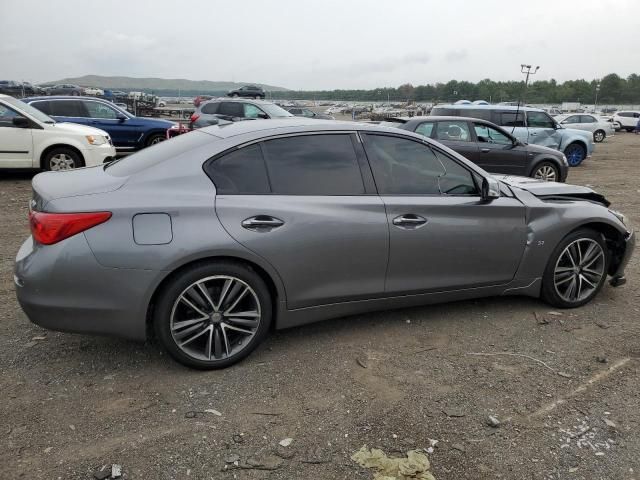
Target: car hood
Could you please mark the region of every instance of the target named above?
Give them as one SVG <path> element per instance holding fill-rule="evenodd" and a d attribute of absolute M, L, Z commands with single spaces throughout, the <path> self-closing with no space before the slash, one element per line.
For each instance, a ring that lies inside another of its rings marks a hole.
<path fill-rule="evenodd" d="M 526 148 L 528 153 L 540 154 L 544 153 L 555 157 L 562 158 L 563 153 L 557 150 L 545 146 L 533 144 L 526 144 Z"/>
<path fill-rule="evenodd" d="M 568 134 L 577 135 L 585 137 L 587 139 L 591 140 L 593 135 L 592 132 L 588 131 L 569 128 L 564 128 L 563 126 L 563 129 L 567 131 Z"/>
<path fill-rule="evenodd" d="M 527 177 L 511 176 L 501 176 L 493 175 L 500 181 L 512 187 L 527 191 L 539 198 L 547 200 L 586 200 L 596 202 L 608 207 L 610 204 L 605 197 L 588 187 L 554 182 L 548 182 Z"/>
<path fill-rule="evenodd" d="M 164 129 L 167 129 L 176 124 L 175 123 L 167 120 L 159 119 L 153 119 L 145 117 L 134 117 L 133 120 L 141 123 L 146 126 Z"/>
<path fill-rule="evenodd" d="M 56 124 L 48 125 L 53 129 L 79 135 L 97 135 L 108 136 L 108 133 L 104 131 L 97 128 L 87 126 L 73 123 L 59 122 L 54 123 Z"/>

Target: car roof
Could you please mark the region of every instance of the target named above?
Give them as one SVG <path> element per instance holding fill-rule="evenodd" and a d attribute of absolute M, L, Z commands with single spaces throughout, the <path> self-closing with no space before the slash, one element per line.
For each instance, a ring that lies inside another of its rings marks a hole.
<path fill-rule="evenodd" d="M 395 117 L 383 120 L 386 122 L 393 122 L 395 118 L 402 121 L 397 123 L 406 123 L 416 121 L 467 121 L 480 122 L 492 125 L 496 125 L 491 122 L 486 120 L 471 117 L 455 116 L 442 116 L 434 115 L 431 116 Z"/>
<path fill-rule="evenodd" d="M 270 101 L 263 100 L 259 100 L 240 98 L 221 97 L 217 97 L 210 100 L 205 101 L 200 104 L 201 106 L 209 103 L 222 102 L 229 102 L 246 103 L 259 104 L 257 105 L 271 104 L 275 105 L 275 103 Z"/>
<path fill-rule="evenodd" d="M 379 125 L 347 121 L 312 119 L 301 117 L 289 117 L 280 119 L 267 119 L 249 120 L 205 127 L 197 130 L 222 138 L 228 138 L 241 135 L 260 132 L 262 136 L 276 135 L 292 133 L 334 131 L 364 131 L 399 134 L 415 137 L 422 140 L 423 136 L 406 131 L 400 131 L 396 128 L 380 126 Z"/>
<path fill-rule="evenodd" d="M 27 101 L 56 100 L 90 100 L 106 102 L 111 103 L 110 101 L 100 98 L 89 96 L 83 96 L 61 95 L 55 95 L 51 96 L 40 96 L 24 98 L 23 101 Z"/>
<path fill-rule="evenodd" d="M 462 110 L 492 110 L 515 111 L 535 111 L 544 112 L 544 110 L 539 108 L 530 107 L 524 106 L 500 105 L 485 105 L 463 104 L 444 104 L 440 105 L 436 105 L 432 108 L 448 108 Z"/>

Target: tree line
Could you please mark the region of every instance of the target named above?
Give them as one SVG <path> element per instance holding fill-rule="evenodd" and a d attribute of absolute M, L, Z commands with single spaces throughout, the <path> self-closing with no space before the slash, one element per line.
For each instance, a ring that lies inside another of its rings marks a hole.
<path fill-rule="evenodd" d="M 379 88 L 366 90 L 282 91 L 270 93 L 269 97 L 275 99 L 339 100 L 352 101 L 396 101 L 439 102 L 454 102 L 461 99 L 474 100 L 485 100 L 491 103 L 522 100 L 527 103 L 559 104 L 563 102 L 580 102 L 584 104 L 594 104 L 597 96 L 597 104 L 640 104 L 640 75 L 632 74 L 625 78 L 613 73 L 598 80 L 571 80 L 560 83 L 553 79 L 532 82 L 524 90 L 524 81 L 496 81 L 484 79 L 476 83 L 465 81 L 452 80 L 448 82 L 414 86 L 407 83 L 396 88 Z"/>

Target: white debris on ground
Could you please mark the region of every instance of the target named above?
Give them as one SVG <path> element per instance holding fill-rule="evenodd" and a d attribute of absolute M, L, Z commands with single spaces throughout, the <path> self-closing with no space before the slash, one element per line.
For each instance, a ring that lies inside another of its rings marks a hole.
<path fill-rule="evenodd" d="M 582 420 L 577 419 L 577 424 L 569 428 L 560 428 L 561 449 L 568 448 L 574 446 L 580 449 L 590 449 L 597 456 L 602 456 L 614 446 L 616 442 L 609 435 L 609 431 L 605 428 L 600 428 L 594 425 L 593 420 L 585 416 Z M 615 423 L 605 418 L 603 423 L 610 429 L 615 427 Z"/>
<path fill-rule="evenodd" d="M 435 477 L 429 472 L 430 466 L 429 460 L 425 454 L 417 450 L 412 450 L 407 452 L 407 457 L 388 457 L 382 450 L 373 448 L 369 450 L 366 445 L 352 455 L 351 459 L 358 463 L 361 467 L 375 469 L 374 480 L 435 480 Z"/>

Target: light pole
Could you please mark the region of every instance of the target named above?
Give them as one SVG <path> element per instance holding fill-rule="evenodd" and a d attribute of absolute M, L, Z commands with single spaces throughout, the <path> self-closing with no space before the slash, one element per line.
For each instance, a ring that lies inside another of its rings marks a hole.
<path fill-rule="evenodd" d="M 600 88 L 600 83 L 601 82 L 597 81 L 595 89 L 595 96 L 594 111 L 594 115 L 597 111 L 598 95 Z"/>
<path fill-rule="evenodd" d="M 521 73 L 527 74 L 526 75 L 524 89 L 522 96 L 522 102 L 524 105 L 525 101 L 525 95 L 530 75 L 535 75 L 539 69 L 541 67 L 537 66 L 536 66 L 534 70 L 532 72 L 532 65 L 522 64 L 521 65 Z"/>

